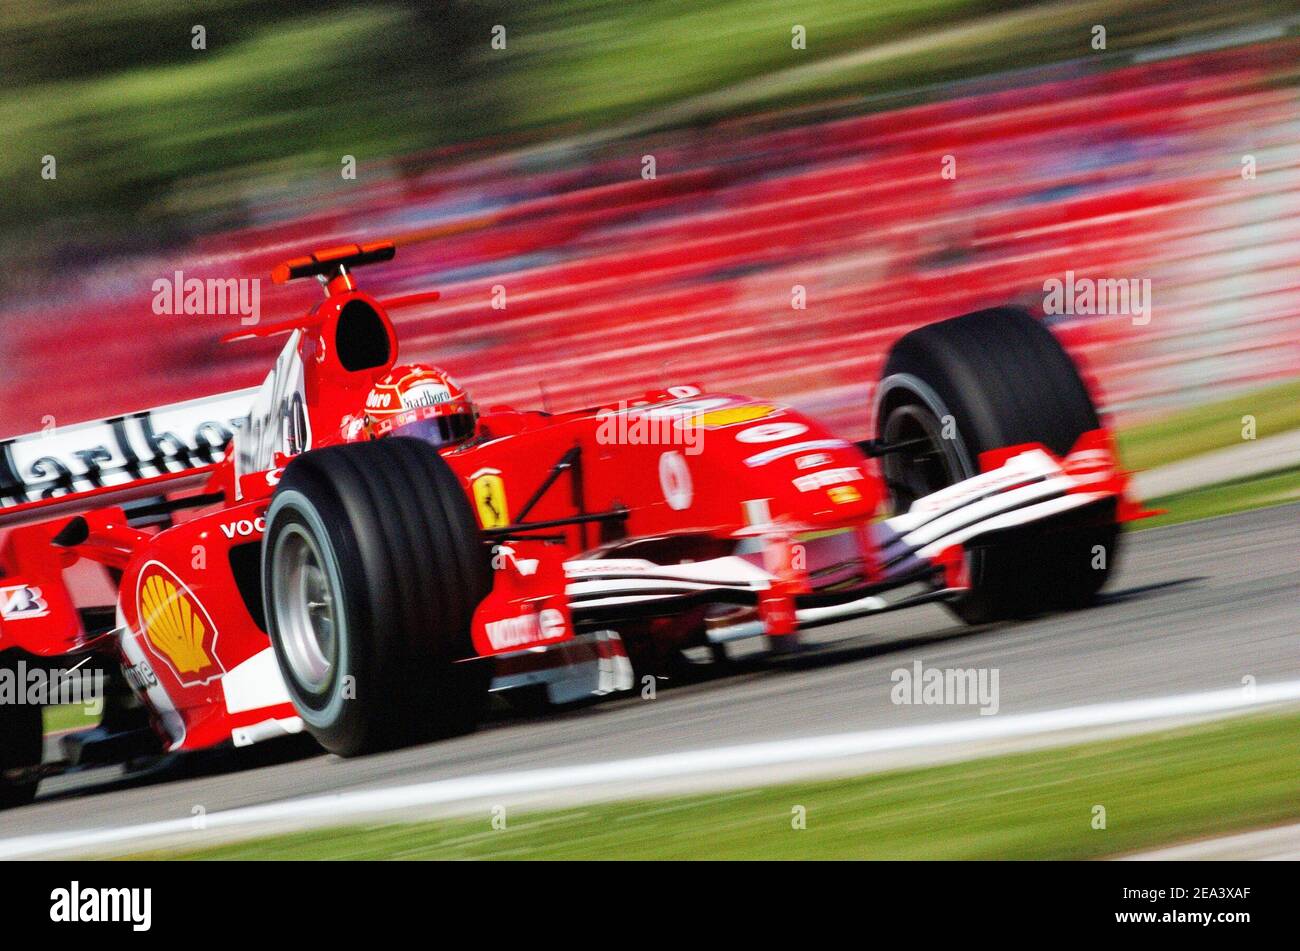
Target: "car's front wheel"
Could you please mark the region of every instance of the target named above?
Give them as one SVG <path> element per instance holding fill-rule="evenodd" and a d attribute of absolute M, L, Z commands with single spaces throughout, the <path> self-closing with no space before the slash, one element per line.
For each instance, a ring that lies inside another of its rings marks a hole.
<path fill-rule="evenodd" d="M 394 438 L 320 449 L 297 457 L 286 468 L 267 512 L 262 563 L 263 596 L 270 637 L 290 696 L 308 731 L 327 749 L 343 755 L 355 755 L 467 730 L 476 723 L 486 696 L 490 669 L 475 659 L 469 629 L 473 612 L 492 587 L 491 568 L 474 516 L 456 476 L 431 446 L 417 440 Z"/>
<path fill-rule="evenodd" d="M 999 307 L 920 327 L 899 339 L 887 357 L 877 402 L 877 433 L 881 442 L 907 447 L 885 455 L 881 466 L 896 511 L 905 511 L 919 498 L 978 473 L 980 453 L 1026 443 L 1041 443 L 1058 456 L 1066 456 L 1082 434 L 1101 427 L 1097 411 L 1074 363 L 1048 329 L 1024 311 Z M 1113 499 L 969 545 L 972 591 L 952 607 L 966 621 L 976 623 L 1086 605 L 1108 579 L 1118 554 L 1119 531 Z"/>

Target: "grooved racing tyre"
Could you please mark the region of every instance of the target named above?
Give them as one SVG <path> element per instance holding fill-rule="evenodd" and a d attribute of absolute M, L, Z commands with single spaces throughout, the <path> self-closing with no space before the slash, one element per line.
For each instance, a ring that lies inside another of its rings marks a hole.
<path fill-rule="evenodd" d="M 1022 310 L 998 307 L 925 326 L 900 337 L 887 356 L 877 401 L 877 434 L 885 443 L 913 442 L 915 448 L 885 455 L 881 465 L 896 511 L 904 511 L 917 498 L 978 473 L 980 453 L 1026 442 L 1039 442 L 1063 457 L 1083 433 L 1100 427 L 1097 411 L 1075 365 L 1049 330 Z M 1084 606 L 1094 598 L 1115 565 L 1119 533 L 1114 502 L 1109 500 L 968 545 L 972 592 L 950 606 L 964 621 L 976 623 Z M 944 439 L 944 421 L 953 423 Z"/>
<path fill-rule="evenodd" d="M 483 709 L 491 671 L 487 662 L 463 660 L 474 656 L 469 630 L 474 610 L 492 588 L 491 566 L 473 513 L 459 481 L 431 445 L 411 438 L 392 438 L 319 449 L 294 458 L 286 468 L 267 512 L 262 554 L 262 583 L 268 630 L 289 694 L 308 731 L 328 750 L 348 757 L 471 730 Z"/>
<path fill-rule="evenodd" d="M 38 705 L 23 703 L 0 703 L 0 810 L 30 803 L 35 797 L 39 780 L 14 781 L 7 777 L 8 770 L 37 766 L 42 762 L 43 746 L 43 721 L 42 708 Z M 0 668 L 10 668 L 6 659 L 0 659 Z"/>

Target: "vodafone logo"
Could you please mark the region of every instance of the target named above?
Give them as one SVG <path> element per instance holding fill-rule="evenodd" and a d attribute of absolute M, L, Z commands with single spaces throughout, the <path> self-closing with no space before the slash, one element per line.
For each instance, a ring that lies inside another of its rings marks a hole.
<path fill-rule="evenodd" d="M 535 614 L 528 614 L 487 623 L 485 629 L 489 643 L 495 651 L 520 647 L 539 642 L 555 639 L 563 636 L 565 632 L 565 623 L 563 613 L 556 609 L 550 608 Z"/>
<path fill-rule="evenodd" d="M 227 539 L 232 539 L 239 537 L 247 537 L 264 534 L 266 527 L 265 518 L 260 516 L 253 519 L 243 519 L 221 525 L 221 530 Z"/>

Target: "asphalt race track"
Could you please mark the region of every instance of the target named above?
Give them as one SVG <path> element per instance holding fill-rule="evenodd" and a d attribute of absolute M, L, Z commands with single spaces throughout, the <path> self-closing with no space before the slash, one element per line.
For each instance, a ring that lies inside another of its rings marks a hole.
<path fill-rule="evenodd" d="M 476 774 L 591 763 L 660 753 L 980 717 L 976 706 L 897 706 L 890 700 L 891 672 L 921 659 L 926 666 L 999 669 L 1001 713 L 1018 713 L 1236 687 L 1249 675 L 1262 684 L 1300 678 L 1300 627 L 1296 599 L 1300 588 L 1300 505 L 1291 505 L 1132 534 L 1102 604 L 1090 611 L 980 629 L 958 626 L 942 608 L 930 607 L 819 629 L 806 636 L 819 649 L 775 662 L 739 655 L 724 669 L 704 666 L 677 682 L 661 683 L 654 701 L 635 694 L 536 718 L 498 710 L 476 735 L 358 760 L 344 760 L 285 744 L 188 759 L 156 775 L 122 778 L 110 770 L 47 779 L 36 804 L 0 814 L 0 838 L 185 818 L 198 806 L 215 811 L 323 793 L 385 787 Z"/>

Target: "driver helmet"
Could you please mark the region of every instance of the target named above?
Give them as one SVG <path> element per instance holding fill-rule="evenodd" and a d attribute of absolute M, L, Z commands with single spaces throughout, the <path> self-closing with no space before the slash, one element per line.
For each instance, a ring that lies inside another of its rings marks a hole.
<path fill-rule="evenodd" d="M 365 406 L 367 428 L 371 438 L 398 436 L 419 438 L 438 446 L 450 445 L 470 439 L 475 430 L 477 412 L 466 391 L 445 371 L 428 365 L 407 364 L 393 367 L 388 374 L 375 384 L 367 398 Z"/>

